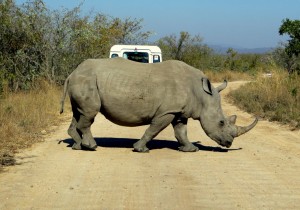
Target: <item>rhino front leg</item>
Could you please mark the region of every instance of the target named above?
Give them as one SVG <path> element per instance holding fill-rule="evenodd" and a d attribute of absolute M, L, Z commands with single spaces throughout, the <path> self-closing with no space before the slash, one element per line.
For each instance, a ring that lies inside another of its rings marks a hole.
<path fill-rule="evenodd" d="M 149 150 L 146 146 L 147 143 L 154 138 L 165 128 L 173 121 L 174 117 L 174 115 L 173 114 L 169 114 L 153 119 L 153 120 L 149 127 L 145 132 L 142 138 L 133 145 L 134 149 L 134 151 L 139 152 L 149 152 Z"/>
<path fill-rule="evenodd" d="M 195 152 L 199 150 L 199 148 L 195 146 L 188 140 L 187 133 L 187 121 L 189 121 L 185 118 L 184 118 L 178 117 L 180 118 L 175 118 L 172 123 L 174 130 L 175 136 L 178 141 L 182 146 L 179 147 L 179 151 L 188 152 Z"/>

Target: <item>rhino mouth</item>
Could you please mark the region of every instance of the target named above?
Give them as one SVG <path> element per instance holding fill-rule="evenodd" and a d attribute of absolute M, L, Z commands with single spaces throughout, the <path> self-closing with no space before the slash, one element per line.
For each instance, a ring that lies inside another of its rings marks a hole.
<path fill-rule="evenodd" d="M 218 139 L 212 139 L 214 140 L 221 146 L 223 147 L 230 148 L 232 144 L 232 141 L 224 140 L 225 141 Z"/>
<path fill-rule="evenodd" d="M 230 148 L 232 144 L 232 141 L 228 141 L 226 140 L 224 141 L 220 140 L 216 140 L 216 141 L 219 145 L 223 147 Z"/>
<path fill-rule="evenodd" d="M 221 142 L 220 145 L 227 148 L 230 148 L 232 144 L 232 142 L 228 141 L 224 141 L 226 142 Z"/>

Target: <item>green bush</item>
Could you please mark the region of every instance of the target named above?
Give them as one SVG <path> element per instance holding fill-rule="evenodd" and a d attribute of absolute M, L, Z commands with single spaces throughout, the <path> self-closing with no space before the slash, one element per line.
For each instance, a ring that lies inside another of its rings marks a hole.
<path fill-rule="evenodd" d="M 147 40 L 151 33 L 142 31 L 142 19 L 135 19 L 127 18 L 123 20 L 111 17 L 97 13 L 90 16 L 81 17 L 80 12 L 81 5 L 72 9 L 52 10 L 46 8 L 45 3 L 41 0 L 28 1 L 21 6 L 17 6 L 13 0 L 5 0 L 0 2 L 0 68 L 1 72 L 0 77 L 0 93 L 3 92 L 3 85 L 7 84 L 8 88 L 12 91 L 31 89 L 34 82 L 42 77 L 49 81 L 61 84 L 67 76 L 79 63 L 88 58 L 99 58 L 108 57 L 110 47 L 115 44 L 143 43 Z"/>

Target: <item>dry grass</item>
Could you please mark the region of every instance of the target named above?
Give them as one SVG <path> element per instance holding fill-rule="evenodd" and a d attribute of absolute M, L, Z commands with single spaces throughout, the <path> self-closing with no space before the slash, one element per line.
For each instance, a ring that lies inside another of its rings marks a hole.
<path fill-rule="evenodd" d="M 0 132 L 2 136 L 0 139 L 0 168 L 4 165 L 13 165 L 15 162 L 14 155 L 18 150 L 29 147 L 36 142 L 42 141 L 43 137 L 42 131 L 44 132 L 48 130 L 50 126 L 57 125 L 63 119 L 59 114 L 59 104 L 61 93 L 60 89 L 41 80 L 37 86 L 40 88 L 27 92 L 12 94 L 6 93 L 0 100 Z"/>
<path fill-rule="evenodd" d="M 247 73 L 240 72 L 236 71 L 227 70 L 223 70 L 221 71 L 204 71 L 205 75 L 209 78 L 211 82 L 221 82 L 225 80 L 225 79 L 228 81 L 235 81 L 242 80 L 246 81 L 251 80 L 254 78 Z"/>
<path fill-rule="evenodd" d="M 235 104 L 247 111 L 268 119 L 272 121 L 277 121 L 291 125 L 293 129 L 300 128 L 300 76 L 295 74 L 293 75 L 288 75 L 286 71 L 281 70 L 277 69 L 272 71 L 272 77 L 257 77 L 256 81 L 249 83 L 244 86 L 247 86 L 230 93 L 230 95 Z"/>

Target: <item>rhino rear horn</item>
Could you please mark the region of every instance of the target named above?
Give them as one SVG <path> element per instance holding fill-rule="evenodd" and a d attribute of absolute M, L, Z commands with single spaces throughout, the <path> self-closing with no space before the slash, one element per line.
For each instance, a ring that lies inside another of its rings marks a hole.
<path fill-rule="evenodd" d="M 236 115 L 231 115 L 233 116 L 229 116 L 228 119 L 231 125 L 235 125 L 237 117 Z"/>
<path fill-rule="evenodd" d="M 237 133 L 236 137 L 237 137 L 249 131 L 256 126 L 256 125 L 258 121 L 258 119 L 257 116 L 253 123 L 249 125 L 244 127 L 238 126 L 237 127 Z"/>
<path fill-rule="evenodd" d="M 227 80 L 224 80 L 224 81 L 220 86 L 216 87 L 216 90 L 219 92 L 223 90 L 227 87 Z"/>

